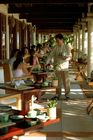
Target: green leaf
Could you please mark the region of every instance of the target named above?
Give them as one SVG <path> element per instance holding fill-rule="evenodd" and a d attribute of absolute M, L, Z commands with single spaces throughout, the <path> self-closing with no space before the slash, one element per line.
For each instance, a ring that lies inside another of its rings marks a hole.
<path fill-rule="evenodd" d="M 49 108 L 56 107 L 57 103 L 57 101 L 55 100 L 48 100 L 47 103 L 47 107 Z"/>

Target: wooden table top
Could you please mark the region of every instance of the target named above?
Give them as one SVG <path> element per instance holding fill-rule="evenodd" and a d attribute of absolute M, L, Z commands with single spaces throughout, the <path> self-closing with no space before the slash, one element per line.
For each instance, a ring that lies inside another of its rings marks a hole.
<path fill-rule="evenodd" d="M 1 86 L 0 84 L 0 89 L 4 89 L 8 90 L 12 91 L 10 90 L 15 91 L 30 91 L 28 90 L 33 91 L 39 91 L 37 90 L 46 91 L 52 91 L 50 90 L 54 91 L 53 90 L 55 91 L 57 87 L 49 86 L 42 87 L 38 88 L 35 88 L 33 84 L 33 86 L 28 86 L 25 88 L 24 86 L 22 90 L 22 88 L 17 88 L 10 86 L 12 85 L 6 84 L 2 84 Z"/>

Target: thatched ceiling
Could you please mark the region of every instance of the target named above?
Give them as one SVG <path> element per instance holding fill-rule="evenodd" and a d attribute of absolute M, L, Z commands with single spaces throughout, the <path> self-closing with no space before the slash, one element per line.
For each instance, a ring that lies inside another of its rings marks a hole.
<path fill-rule="evenodd" d="M 33 26 L 34 24 L 36 25 L 38 30 L 46 30 L 44 31 L 53 30 L 57 30 L 72 31 L 73 29 L 73 27 L 78 20 L 82 18 L 82 14 L 84 13 L 85 17 L 88 11 L 88 3 L 93 1 L 93 0 L 20 0 L 20 4 L 18 0 L 12 0 L 11 4 L 9 0 L 4 0 L 3 3 L 8 3 L 9 5 L 8 12 L 11 13 L 18 13 L 20 14 L 20 18 L 24 18 L 27 19 L 28 22 L 32 22 Z M 2 0 L 1 1 L 2 3 Z"/>

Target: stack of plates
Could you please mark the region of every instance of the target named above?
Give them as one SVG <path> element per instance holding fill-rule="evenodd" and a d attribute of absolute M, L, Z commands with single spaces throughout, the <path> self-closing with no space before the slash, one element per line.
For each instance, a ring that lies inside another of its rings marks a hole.
<path fill-rule="evenodd" d="M 6 112 L 12 110 L 12 107 L 2 104 L 0 104 L 0 111 Z"/>

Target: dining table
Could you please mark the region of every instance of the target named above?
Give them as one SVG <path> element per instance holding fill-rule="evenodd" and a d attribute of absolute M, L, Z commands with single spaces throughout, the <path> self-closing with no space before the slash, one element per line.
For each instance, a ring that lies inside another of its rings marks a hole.
<path fill-rule="evenodd" d="M 24 119 L 22 123 L 21 121 L 19 126 L 18 124 L 19 122 L 14 123 L 13 125 L 8 127 L 8 129 L 7 133 L 6 133 L 2 135 L 0 135 L 0 140 L 12 140 L 13 136 L 17 136 L 18 137 L 22 135 L 24 135 L 29 132 L 32 132 L 37 130 L 37 131 L 47 126 L 52 124 L 57 123 L 61 120 L 61 109 L 59 108 L 57 108 L 57 115 L 56 119 L 50 120 L 52 119 L 49 119 L 46 121 L 45 122 L 41 121 L 35 125 L 33 126 L 27 125 L 23 125 L 27 122 L 28 122 L 27 118 L 24 117 Z M 16 110 L 12 110 L 15 112 L 13 113 L 24 115 L 23 111 Z M 29 121 L 30 122 L 31 122 L 30 118 Z"/>
<path fill-rule="evenodd" d="M 40 102 L 41 102 L 41 98 L 42 94 L 45 94 L 47 92 L 53 92 L 53 94 L 56 94 L 57 87 L 50 86 L 40 87 L 42 86 L 38 87 L 35 87 L 35 85 L 31 86 L 30 85 L 28 86 L 23 86 L 20 88 L 16 88 L 9 83 L 2 83 L 4 84 L 0 84 L 0 89 L 5 89 L 3 90 L 9 91 L 10 94 L 15 94 L 13 93 L 18 94 L 20 94 L 21 98 L 20 100 L 21 102 L 21 110 L 26 114 L 29 110 L 29 102 L 31 99 L 32 95 L 35 95 L 37 97 L 37 101 Z M 25 113 L 24 111 L 25 109 Z"/>
<path fill-rule="evenodd" d="M 15 88 L 13 85 L 12 87 L 10 83 L 2 83 L 4 84 L 0 84 L 0 89 L 3 89 L 7 91 L 11 91 L 8 93 L 12 94 L 16 93 L 14 94 L 20 94 L 21 96 L 21 100 L 20 98 L 21 102 L 21 110 L 26 114 L 28 112 L 29 108 L 29 102 L 31 99 L 32 95 L 34 95 L 38 96 L 41 92 L 41 90 L 39 89 L 37 89 L 32 86 L 21 86 L 21 88 Z"/>
<path fill-rule="evenodd" d="M 29 102 L 31 99 L 32 95 L 38 96 L 37 95 L 41 96 L 42 92 L 44 94 L 46 91 L 51 92 L 51 91 L 56 92 L 56 87 L 47 86 L 43 87 L 37 88 L 36 87 L 31 85 L 29 86 L 27 86 L 25 85 L 19 88 L 14 87 L 16 86 L 11 85 L 10 81 L 5 83 L 1 83 L 0 85 L 0 89 L 4 89 L 7 93 L 8 91 L 10 95 L 15 95 L 13 94 L 17 95 L 20 94 L 21 105 L 21 109 L 19 110 L 13 110 L 16 114 L 23 115 L 24 117 L 24 122 L 19 126 L 18 127 L 17 123 L 11 123 L 11 121 L 8 127 L 8 132 L 3 135 L 0 136 L 0 140 L 11 140 L 13 136 L 17 136 L 24 135 L 26 132 L 31 131 L 38 130 L 44 128 L 46 126 L 59 122 L 61 118 L 61 109 L 59 108 L 57 108 L 57 118 L 53 120 L 50 120 L 50 119 L 44 122 L 40 121 L 40 123 L 36 124 L 37 125 L 27 127 L 23 127 L 23 124 L 27 121 L 27 117 L 26 119 L 25 116 L 28 112 L 29 110 Z"/>

